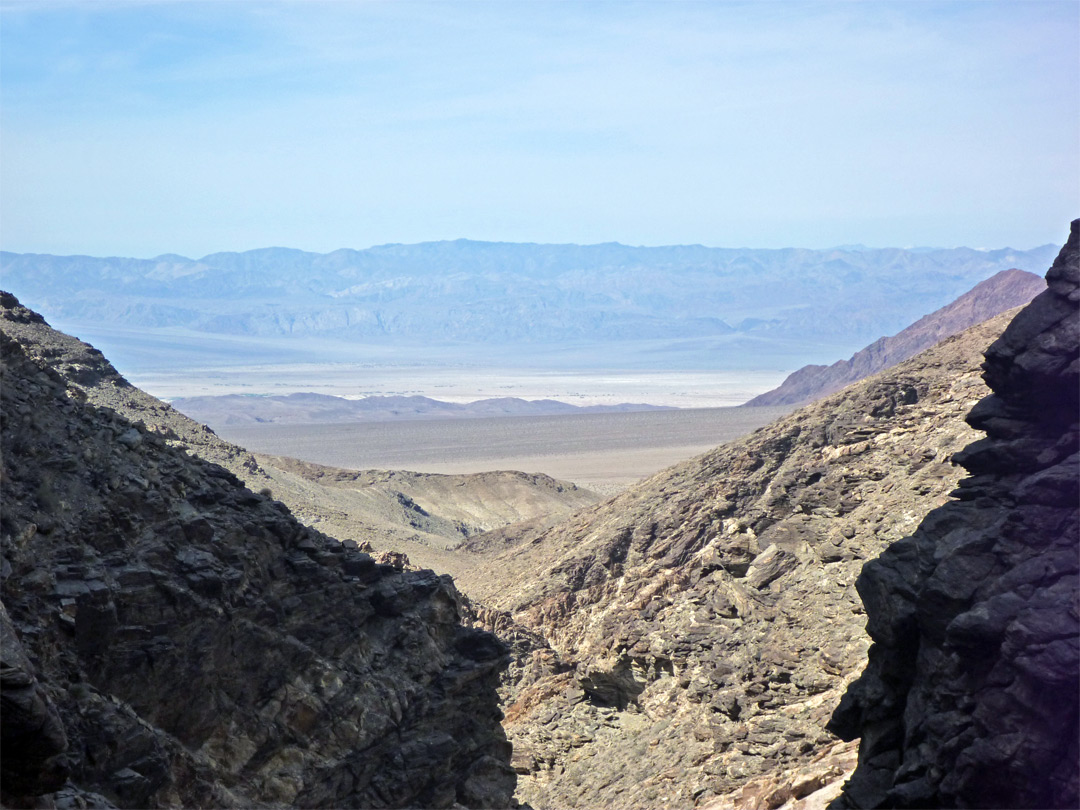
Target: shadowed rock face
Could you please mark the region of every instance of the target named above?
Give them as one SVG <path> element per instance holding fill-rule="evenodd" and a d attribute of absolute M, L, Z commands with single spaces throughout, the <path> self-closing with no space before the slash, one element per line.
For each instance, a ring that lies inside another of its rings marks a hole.
<path fill-rule="evenodd" d="M 993 392 L 972 409 L 966 421 L 988 434 L 955 457 L 970 474 L 953 494 L 957 499 L 930 513 L 913 535 L 898 542 L 865 567 L 857 582 L 873 640 L 866 672 L 849 688 L 830 726 L 843 737 L 861 736 L 859 766 L 834 808 L 925 807 L 1077 807 L 1080 803 L 1078 700 L 1080 693 L 1080 594 L 1078 424 L 1080 408 L 1080 220 L 1076 220 L 1067 243 L 1047 274 L 1048 289 L 1027 306 L 986 353 L 985 380 Z"/>
<path fill-rule="evenodd" d="M 0 619 L 3 754 L 0 786 L 4 806 L 45 805 L 240 807 L 284 805 L 350 807 L 501 807 L 510 804 L 515 783 L 495 692 L 506 651 L 493 635 L 460 626 L 460 599 L 449 577 L 377 565 L 369 556 L 297 523 L 280 503 L 247 490 L 230 471 L 188 455 L 166 438 L 92 404 L 42 357 L 32 359 L 2 333 L 2 454 L 0 537 L 3 608 Z"/>
<path fill-rule="evenodd" d="M 791 799 L 818 803 L 835 796 L 854 763 L 853 749 L 824 729 L 848 682 L 864 669 L 869 638 L 854 582 L 865 561 L 911 532 L 931 509 L 944 504 L 962 474 L 950 458 L 978 435 L 962 418 L 987 392 L 978 369 L 985 351 L 1013 316 L 1005 312 L 870 380 L 865 380 L 696 459 L 691 459 L 549 529 L 512 528 L 472 538 L 461 547 L 476 560 L 458 582 L 479 605 L 476 620 L 511 643 L 514 655 L 504 692 L 521 798 L 540 810 L 575 806 L 617 808 L 661 807 L 776 808 Z"/>

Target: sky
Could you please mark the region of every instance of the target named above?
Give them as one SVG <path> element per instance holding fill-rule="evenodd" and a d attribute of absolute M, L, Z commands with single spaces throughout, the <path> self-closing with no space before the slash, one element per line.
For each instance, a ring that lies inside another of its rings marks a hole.
<path fill-rule="evenodd" d="M 283 246 L 319 251 L 456 238 L 547 243 L 703 244 L 722 247 L 951 246 L 1026 248 L 1065 241 L 1068 220 L 1080 216 L 1080 4 L 1076 0 L 833 2 L 581 2 L 544 0 L 352 2 L 0 0 L 0 248 L 10 251 L 147 257 Z"/>

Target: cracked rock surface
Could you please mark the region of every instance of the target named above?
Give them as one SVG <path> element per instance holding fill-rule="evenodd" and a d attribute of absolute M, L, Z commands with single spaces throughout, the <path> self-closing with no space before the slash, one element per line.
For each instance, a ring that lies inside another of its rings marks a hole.
<path fill-rule="evenodd" d="M 493 635 L 461 625 L 462 601 L 449 578 L 377 564 L 369 555 L 299 524 L 280 503 L 249 490 L 229 470 L 187 454 L 172 438 L 88 402 L 72 378 L 80 369 L 54 368 L 46 356 L 29 357 L 6 329 L 0 336 L 3 366 L 0 388 L 2 425 L 0 621 L 3 754 L 0 787 L 4 806 L 229 807 L 275 806 L 390 807 L 509 806 L 515 785 L 496 690 L 507 651 Z M 8 310 L 27 320 L 38 317 L 5 299 Z"/>
<path fill-rule="evenodd" d="M 955 457 L 968 473 L 949 503 L 927 515 L 915 533 L 897 543 L 865 567 L 856 584 L 868 614 L 868 630 L 874 641 L 865 673 L 851 686 L 831 724 L 845 738 L 861 737 L 858 768 L 834 808 L 922 807 L 1073 808 L 1080 806 L 1080 579 L 1080 469 L 1078 465 L 1080 396 L 1080 223 L 1078 219 L 1064 248 L 1047 274 L 1048 289 L 1023 310 L 986 353 L 985 379 L 992 392 L 971 409 L 967 422 L 986 434 Z"/>
<path fill-rule="evenodd" d="M 784 417 L 744 438 L 659 474 L 607 503 L 584 510 L 554 528 L 530 531 L 513 528 L 474 537 L 462 546 L 477 556 L 475 566 L 458 581 L 475 603 L 475 622 L 503 636 L 514 651 L 504 694 L 520 797 L 537 808 L 677 806 L 775 808 L 789 801 L 822 802 L 835 795 L 854 764 L 854 750 L 825 729 L 842 693 L 866 663 L 865 617 L 854 583 L 863 564 L 916 527 L 928 511 L 944 503 L 961 475 L 951 458 L 977 435 L 962 418 L 987 392 L 978 372 L 983 352 L 1016 313 L 1010 312 L 955 336 L 902 365 Z"/>

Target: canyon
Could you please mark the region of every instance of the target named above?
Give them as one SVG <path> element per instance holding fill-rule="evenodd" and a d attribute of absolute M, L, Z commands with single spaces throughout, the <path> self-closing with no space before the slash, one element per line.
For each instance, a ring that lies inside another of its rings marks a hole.
<path fill-rule="evenodd" d="M 462 626 L 463 601 L 448 577 L 376 562 L 353 542 L 340 542 L 299 524 L 279 502 L 247 488 L 228 470 L 190 454 L 170 435 L 91 403 L 75 381 L 94 378 L 94 366 L 30 356 L 10 334 L 44 324 L 5 294 L 3 396 L 2 637 L 3 760 L 0 781 L 5 806 L 25 806 L 44 794 L 54 806 L 136 807 L 159 806 L 247 807 L 252 805 L 506 807 L 515 782 L 495 691 L 507 652 L 496 636 Z M 144 408 L 160 407 L 144 395 Z"/>
<path fill-rule="evenodd" d="M 54 806 L 346 806 L 507 807 L 519 800 L 538 810 L 571 806 L 748 808 L 987 806 L 1075 806 L 1077 795 L 1077 417 L 1080 361 L 1078 220 L 1035 301 L 949 336 L 915 356 L 604 499 L 567 481 L 513 472 L 455 475 L 345 470 L 244 450 L 128 383 L 96 349 L 59 332 L 7 293 L 0 301 L 3 348 L 3 679 L 3 800 L 14 807 L 48 796 Z"/>

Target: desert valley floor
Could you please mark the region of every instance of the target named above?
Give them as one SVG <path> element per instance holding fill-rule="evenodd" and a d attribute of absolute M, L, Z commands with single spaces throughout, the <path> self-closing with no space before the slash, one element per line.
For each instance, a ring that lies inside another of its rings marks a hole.
<path fill-rule="evenodd" d="M 787 407 L 746 408 L 728 407 L 628 413 L 485 418 L 462 420 L 419 420 L 354 424 L 222 426 L 216 430 L 223 438 L 255 452 L 289 456 L 325 465 L 353 469 L 397 469 L 436 473 L 472 473 L 493 470 L 513 470 L 546 474 L 604 494 L 614 494 L 645 477 L 747 433 L 792 410 Z"/>

